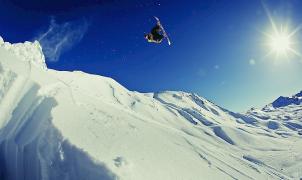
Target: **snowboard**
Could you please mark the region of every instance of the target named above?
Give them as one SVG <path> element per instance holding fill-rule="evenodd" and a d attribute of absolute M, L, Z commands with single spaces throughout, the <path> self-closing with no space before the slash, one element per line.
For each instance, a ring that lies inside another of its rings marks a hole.
<path fill-rule="evenodd" d="M 169 45 L 171 45 L 171 42 L 168 35 L 165 30 L 160 21 L 158 17 L 154 16 L 155 20 L 156 18 L 157 23 L 160 27 L 163 33 L 163 35 L 167 40 Z"/>

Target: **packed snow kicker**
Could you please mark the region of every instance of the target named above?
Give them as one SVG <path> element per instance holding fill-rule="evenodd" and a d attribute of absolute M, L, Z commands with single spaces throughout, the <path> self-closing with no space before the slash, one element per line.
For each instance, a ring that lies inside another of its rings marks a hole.
<path fill-rule="evenodd" d="M 197 95 L 183 92 L 139 93 L 128 90 L 110 78 L 78 72 L 63 72 L 47 69 L 41 47 L 38 42 L 28 42 L 16 44 L 5 43 L 0 37 L 0 179 L 10 180 L 23 179 L 41 179 L 45 180 L 64 179 L 114 179 L 137 180 L 148 179 L 152 180 L 203 179 L 296 179 L 302 178 L 302 113 L 301 92 L 289 98 L 282 98 L 261 109 L 252 109 L 245 114 L 235 113 L 222 108 L 207 100 Z"/>

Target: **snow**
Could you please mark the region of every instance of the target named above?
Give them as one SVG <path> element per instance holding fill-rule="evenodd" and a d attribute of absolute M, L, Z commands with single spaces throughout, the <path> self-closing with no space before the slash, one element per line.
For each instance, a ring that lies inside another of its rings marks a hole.
<path fill-rule="evenodd" d="M 47 69 L 39 42 L 11 44 L 0 40 L 0 179 L 122 179 L 129 180 L 156 179 L 160 180 L 191 179 L 296 179 L 302 178 L 302 128 L 302 105 L 292 104 L 278 108 L 253 109 L 245 114 L 235 113 L 222 108 L 196 94 L 183 92 L 169 91 L 154 93 L 142 93 L 130 91 L 111 78 L 93 75 L 78 71 L 70 72 Z"/>
<path fill-rule="evenodd" d="M 302 91 L 301 91 L 294 96 L 298 97 L 302 97 Z"/>
<path fill-rule="evenodd" d="M 273 104 L 268 105 L 267 109 L 270 106 L 274 108 L 277 108 L 287 106 L 292 104 L 297 105 L 302 104 L 302 91 L 296 94 L 291 97 L 285 97 L 281 96 L 272 103 Z"/>
<path fill-rule="evenodd" d="M 0 45 L 4 44 L 4 41 L 2 37 L 0 35 Z"/>
<path fill-rule="evenodd" d="M 35 65 L 36 66 L 46 69 L 45 57 L 44 56 L 42 51 L 42 47 L 40 45 L 38 41 L 33 42 L 29 42 L 27 41 L 23 43 L 20 43 L 12 44 L 8 42 L 4 42 L 3 38 L 0 35 L 0 46 L 6 50 L 11 52 L 20 59 L 20 60 L 29 62 Z"/>

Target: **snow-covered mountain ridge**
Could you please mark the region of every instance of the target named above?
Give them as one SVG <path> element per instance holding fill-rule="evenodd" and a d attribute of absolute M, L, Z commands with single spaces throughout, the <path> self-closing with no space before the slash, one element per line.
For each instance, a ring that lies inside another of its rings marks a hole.
<path fill-rule="evenodd" d="M 275 108 L 284 107 L 284 106 L 293 105 L 298 105 L 302 104 L 302 91 L 296 94 L 291 97 L 287 97 L 281 96 L 268 106 L 271 106 Z"/>
<path fill-rule="evenodd" d="M 277 121 L 278 116 L 272 111 L 255 110 L 244 114 L 236 113 L 226 110 L 195 94 L 182 92 L 168 91 L 157 93 L 141 93 L 129 91 L 111 78 L 87 74 L 79 71 L 73 72 L 56 71 L 46 68 L 44 57 L 38 42 L 13 44 L 5 43 L 0 38 L 0 179 L 124 179 L 128 180 L 157 179 L 232 179 L 299 179 L 302 175 L 302 140 L 299 134 L 301 127 L 289 128 L 282 123 L 276 128 L 271 128 L 269 121 Z M 298 106 L 291 105 L 290 122 L 301 124 L 301 111 Z M 282 115 L 287 109 L 283 111 L 273 109 Z"/>
<path fill-rule="evenodd" d="M 275 130 L 275 133 L 279 133 L 285 135 L 286 137 L 286 135 L 289 130 L 298 132 L 298 134 L 302 135 L 302 91 L 290 97 L 287 97 L 281 96 L 274 101 L 270 104 L 267 105 L 263 108 L 261 110 L 257 109 L 252 109 L 247 112 L 247 115 L 251 116 L 257 120 L 261 120 L 263 125 L 269 128 Z"/>

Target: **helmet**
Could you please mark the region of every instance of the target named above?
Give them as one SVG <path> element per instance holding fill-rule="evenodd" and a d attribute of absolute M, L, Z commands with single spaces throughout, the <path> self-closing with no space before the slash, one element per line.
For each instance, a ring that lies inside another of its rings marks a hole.
<path fill-rule="evenodd" d="M 153 39 L 152 36 L 152 34 L 146 34 L 144 35 L 145 39 L 147 39 L 149 41 Z"/>
<path fill-rule="evenodd" d="M 145 39 L 148 39 L 148 34 L 146 34 L 144 35 Z"/>

